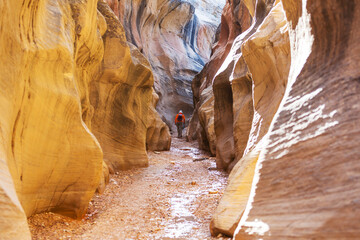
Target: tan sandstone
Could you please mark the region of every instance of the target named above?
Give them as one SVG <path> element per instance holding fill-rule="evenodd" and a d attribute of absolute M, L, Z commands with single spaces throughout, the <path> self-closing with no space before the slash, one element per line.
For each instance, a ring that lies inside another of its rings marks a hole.
<path fill-rule="evenodd" d="M 360 31 L 356 24 L 360 19 L 360 4 L 355 1 L 312 1 L 282 0 L 290 26 L 291 66 L 285 95 L 271 125 L 264 149 L 261 152 L 256 168 L 252 192 L 245 212 L 236 231 L 236 239 L 287 239 L 291 238 L 304 239 L 353 239 L 360 236 L 359 177 L 359 150 L 360 136 L 358 127 L 360 114 L 359 95 L 359 59 L 360 54 L 359 41 Z"/>
<path fill-rule="evenodd" d="M 214 216 L 211 227 L 214 234 L 220 232 L 232 236 L 237 224 L 245 209 L 250 192 L 253 173 L 249 175 L 248 171 L 253 171 L 256 160 L 248 162 L 248 156 L 256 146 L 257 156 L 261 149 L 262 144 L 258 144 L 267 132 L 273 117 L 284 94 L 290 64 L 289 45 L 287 26 L 281 3 L 277 1 L 272 9 L 258 4 L 254 21 L 258 21 L 248 31 L 238 36 L 234 41 L 232 49 L 215 79 L 225 85 L 231 83 L 231 92 L 233 97 L 226 104 L 233 101 L 233 109 L 227 110 L 221 107 L 224 103 L 220 102 L 218 108 L 218 116 L 223 125 L 227 126 L 222 117 L 227 112 L 235 112 L 233 128 L 226 127 L 218 128 L 218 141 L 222 141 L 225 137 L 234 135 L 234 141 L 235 145 L 233 162 L 229 162 L 230 166 L 235 166 L 229 178 L 229 186 Z M 221 164 L 232 156 L 226 156 L 226 144 L 217 147 L 218 153 L 217 157 Z M 246 186 L 242 181 L 242 174 L 248 174 Z M 219 84 L 215 83 L 213 88 L 219 88 Z M 223 98 L 220 94 L 214 97 Z M 222 130 L 227 128 L 228 134 Z M 219 91 L 224 92 L 220 85 Z"/>

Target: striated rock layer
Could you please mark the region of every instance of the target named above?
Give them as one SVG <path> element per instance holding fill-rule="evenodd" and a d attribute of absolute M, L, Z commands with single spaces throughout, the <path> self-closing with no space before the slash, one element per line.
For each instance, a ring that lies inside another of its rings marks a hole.
<path fill-rule="evenodd" d="M 234 158 L 234 142 L 232 134 L 233 117 L 233 113 L 232 109 L 233 99 L 230 82 L 225 73 L 222 74 L 223 78 L 219 76 L 217 82 L 217 88 L 213 88 L 214 79 L 218 71 L 223 64 L 231 49 L 235 38 L 243 31 L 250 27 L 251 21 L 251 14 L 242 1 L 236 8 L 232 1 L 228 1 L 225 5 L 221 19 L 221 28 L 217 43 L 213 49 L 210 61 L 204 67 L 200 74 L 195 77 L 192 84 L 192 88 L 194 96 L 194 101 L 195 111 L 187 133 L 189 140 L 197 139 L 200 147 L 205 150 L 210 150 L 213 155 L 222 153 L 217 151 L 217 147 L 221 145 L 228 150 L 226 154 L 229 159 L 225 162 L 218 157 L 217 162 L 218 167 L 226 169 Z M 225 122 L 221 123 L 218 118 L 215 125 L 214 111 L 219 111 L 223 111 L 226 115 L 221 115 Z M 216 108 L 215 103 L 214 89 L 218 99 Z M 222 139 L 217 141 L 217 136 Z M 252 114 L 250 105 L 250 114 Z M 231 69 L 227 72 L 231 73 Z"/>
<path fill-rule="evenodd" d="M 89 0 L 85 1 L 8 1 L 2 0 L 0 4 L 1 15 L 0 20 L 0 71 L 0 102 L 1 106 L 0 125 L 0 220 L 0 234 L 2 239 L 30 239 L 26 217 L 46 210 L 81 219 L 85 212 L 88 204 L 97 188 L 101 192 L 109 178 L 109 171 L 147 165 L 146 142 L 154 149 L 167 149 L 170 144 L 170 135 L 168 129 L 154 110 L 153 79 L 149 64 L 142 54 L 135 48 L 130 49 L 127 44 L 124 31 L 121 25 L 104 1 Z M 103 163 L 103 150 L 107 163 Z M 147 134 L 151 126 L 152 132 Z M 98 141 L 91 131 L 98 137 Z"/>
<path fill-rule="evenodd" d="M 254 169 L 262 144 L 259 144 L 267 132 L 284 93 L 290 64 L 290 50 L 286 21 L 280 1 L 267 3 L 258 1 L 253 16 L 253 24 L 244 32 L 236 37 L 229 52 L 222 65 L 214 77 L 213 84 L 215 104 L 215 112 L 214 116 L 215 122 L 217 161 L 218 167 L 230 170 L 235 166 L 230 176 L 229 185 L 211 223 L 211 230 L 214 235 L 219 232 L 232 236 L 246 206 L 254 173 Z M 250 14 L 252 5 L 243 5 Z M 225 96 L 232 96 L 226 100 Z"/>
<path fill-rule="evenodd" d="M 87 205 L 99 183 L 101 174 L 102 152 L 99 144 L 82 119 L 82 106 L 87 106 L 86 97 L 88 90 L 81 88 L 89 79 L 92 67 L 101 62 L 103 51 L 102 40 L 98 28 L 96 1 L 29 1 L 3 1 L 0 5 L 2 15 L 0 19 L 1 32 L 0 37 L 0 66 L 2 74 L 0 76 L 0 98 L 1 108 L 0 125 L 1 129 L 0 158 L 6 162 L 12 176 L 18 198 L 27 216 L 44 211 L 51 211 L 74 217 L 80 218 L 85 212 Z M 6 188 L 4 188 L 6 195 L 11 191 Z M 1 181 L 11 182 L 8 178 Z M 11 195 L 12 202 L 17 202 Z"/>
<path fill-rule="evenodd" d="M 358 148 L 360 141 L 359 128 L 355 127 L 359 124 L 360 108 L 359 100 L 360 82 L 360 69 L 359 62 L 360 50 L 359 43 L 360 31 L 356 23 L 360 22 L 360 3 L 355 1 L 309 1 L 282 0 L 290 26 L 291 64 L 286 93 L 271 126 L 265 147 L 261 152 L 255 173 L 255 179 L 248 205 L 237 229 L 236 239 L 287 239 L 291 238 L 316 239 L 320 238 L 325 239 L 335 238 L 340 239 L 348 239 L 360 236 L 360 209 L 359 205 L 360 185 L 358 178 L 360 174 L 359 162 L 360 154 Z"/>
<path fill-rule="evenodd" d="M 101 76 L 90 83 L 91 90 L 90 101 L 94 108 L 94 116 L 92 119 L 92 129 L 95 135 L 99 140 L 104 152 L 104 158 L 111 172 L 136 167 L 143 167 L 148 165 L 148 161 L 146 151 L 146 141 L 148 125 L 147 118 L 150 112 L 154 115 L 150 108 L 152 103 L 153 79 L 149 64 L 142 54 L 134 47 L 129 48 L 126 39 L 124 30 L 116 17 L 110 8 L 104 1 L 98 3 L 98 9 L 105 18 L 108 26 L 106 33 L 103 37 L 104 41 L 104 55 Z M 169 134 L 164 137 L 170 139 Z M 169 143 L 162 143 L 167 147 Z M 155 140 L 154 144 L 159 143 Z"/>
<path fill-rule="evenodd" d="M 173 118 L 181 108 L 187 117 L 192 114 L 193 108 L 191 86 L 191 81 L 195 75 L 200 71 L 209 58 L 216 31 L 219 23 L 221 10 L 225 1 L 191 0 L 178 0 L 174 1 L 164 0 L 148 1 L 150 0 L 128 0 L 117 2 L 118 1 L 106 0 L 118 16 L 124 26 L 128 40 L 136 46 L 146 56 L 150 63 L 154 73 L 155 81 L 155 89 L 159 97 L 159 103 L 157 109 L 170 126 L 173 126 Z"/>
<path fill-rule="evenodd" d="M 210 228 L 213 235 L 220 233 L 240 239 L 338 238 L 345 239 L 359 237 L 359 183 L 357 179 L 360 173 L 356 160 L 360 153 L 357 149 L 360 139 L 356 126 L 360 115 L 359 92 L 359 31 L 355 26 L 360 17 L 360 6 L 354 1 L 343 2 L 333 1 L 314 1 L 278 0 L 274 1 L 259 0 L 255 1 L 229 1 L 224 10 L 219 41 L 209 62 L 193 82 L 196 111 L 188 131 L 188 139 L 196 139 L 213 152 L 216 148 L 217 166 L 232 171 L 229 177 L 229 184 L 213 217 Z M 235 23 L 236 36 L 230 37 L 230 32 L 229 22 Z M 209 133 L 209 129 L 214 129 L 215 135 Z"/>
<path fill-rule="evenodd" d="M 171 137 L 169 127 L 165 124 L 167 123 L 163 122 L 155 108 L 156 108 L 159 98 L 159 97 L 153 89 L 152 96 L 152 105 L 150 105 L 150 109 L 147 118 L 147 122 L 146 145 L 146 149 L 151 151 L 152 150 L 156 150 L 161 151 L 170 150 L 171 144 Z"/>

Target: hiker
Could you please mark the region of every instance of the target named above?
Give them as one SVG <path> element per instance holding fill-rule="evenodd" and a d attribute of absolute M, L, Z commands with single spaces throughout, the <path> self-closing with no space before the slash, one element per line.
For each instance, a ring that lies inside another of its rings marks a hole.
<path fill-rule="evenodd" d="M 185 124 L 185 117 L 183 113 L 182 114 L 182 110 L 181 109 L 177 115 L 176 114 L 175 121 L 175 125 L 177 126 L 178 138 L 181 138 L 182 136 L 182 130 Z"/>

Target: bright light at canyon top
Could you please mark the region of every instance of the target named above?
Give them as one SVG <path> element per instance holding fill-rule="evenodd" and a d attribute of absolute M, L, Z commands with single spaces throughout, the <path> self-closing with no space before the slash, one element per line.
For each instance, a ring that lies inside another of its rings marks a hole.
<path fill-rule="evenodd" d="M 195 8 L 195 14 L 201 21 L 206 22 L 216 23 L 218 22 L 220 24 L 221 17 L 222 11 L 225 5 L 226 1 L 224 0 L 183 0 L 184 2 L 188 2 L 194 6 Z"/>

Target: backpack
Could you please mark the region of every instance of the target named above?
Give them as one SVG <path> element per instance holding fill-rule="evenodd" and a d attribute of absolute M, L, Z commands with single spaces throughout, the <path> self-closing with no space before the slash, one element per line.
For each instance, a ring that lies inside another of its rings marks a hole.
<path fill-rule="evenodd" d="M 182 121 L 183 117 L 180 113 L 177 118 L 177 121 L 180 122 Z"/>

